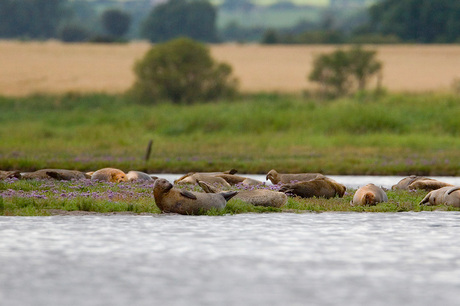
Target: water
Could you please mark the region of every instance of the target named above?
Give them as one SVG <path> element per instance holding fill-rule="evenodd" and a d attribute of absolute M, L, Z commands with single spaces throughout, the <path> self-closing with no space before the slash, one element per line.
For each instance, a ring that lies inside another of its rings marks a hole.
<path fill-rule="evenodd" d="M 100 216 L 0 217 L 0 305 L 20 305 L 73 305 L 134 305 L 361 305 L 459 305 L 460 277 L 460 212 L 455 212 L 394 213 L 246 214 L 219 217 L 167 215 L 149 216 Z"/>
<path fill-rule="evenodd" d="M 351 175 L 326 175 L 329 177 L 344 185 L 348 188 L 356 189 L 369 183 L 373 183 L 376 185 L 390 189 L 394 185 L 407 176 L 377 176 L 363 175 L 359 176 Z M 430 178 L 436 179 L 440 181 L 452 184 L 457 186 L 460 185 L 460 177 L 446 176 L 430 176 Z M 241 176 L 248 177 L 264 182 L 269 185 L 271 185 L 271 181 L 266 181 L 266 175 L 245 174 L 241 174 Z M 183 175 L 177 174 L 153 174 L 159 177 L 167 179 L 172 182 L 177 179 Z"/>

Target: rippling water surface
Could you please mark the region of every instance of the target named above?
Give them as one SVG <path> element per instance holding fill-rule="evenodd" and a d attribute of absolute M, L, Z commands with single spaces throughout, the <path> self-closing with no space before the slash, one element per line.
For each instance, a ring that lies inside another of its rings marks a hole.
<path fill-rule="evenodd" d="M 460 212 L 398 213 L 246 214 L 222 217 L 165 215 L 151 216 L 63 216 L 41 217 L 0 217 L 0 305 L 207 305 L 460 305 Z"/>

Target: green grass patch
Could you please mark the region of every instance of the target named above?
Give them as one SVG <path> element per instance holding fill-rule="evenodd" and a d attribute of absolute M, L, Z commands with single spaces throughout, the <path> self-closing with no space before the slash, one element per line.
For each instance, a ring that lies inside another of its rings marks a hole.
<path fill-rule="evenodd" d="M 289 95 L 263 94 L 243 96 L 234 100 L 184 106 L 165 103 L 150 105 L 137 104 L 121 96 L 97 94 L 80 95 L 69 94 L 60 96 L 34 96 L 23 98 L 0 98 L 0 140 L 0 169 L 25 171 L 47 168 L 60 168 L 90 171 L 109 166 L 126 170 L 141 170 L 153 173 L 169 172 L 212 171 L 235 168 L 241 173 L 265 173 L 273 168 L 285 172 L 320 172 L 331 175 L 363 174 L 390 175 L 421 174 L 426 175 L 460 175 L 458 156 L 460 145 L 460 97 L 453 95 L 429 94 L 390 94 L 378 96 L 364 95 L 327 101 Z M 149 140 L 153 140 L 152 153 L 148 161 L 143 160 Z"/>

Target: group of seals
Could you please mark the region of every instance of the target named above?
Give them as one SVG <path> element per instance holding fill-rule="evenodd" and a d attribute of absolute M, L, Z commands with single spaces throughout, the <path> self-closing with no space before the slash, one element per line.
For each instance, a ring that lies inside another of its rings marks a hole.
<path fill-rule="evenodd" d="M 90 179 L 94 181 L 103 181 L 117 183 L 131 181 L 153 181 L 158 177 L 151 176 L 146 173 L 138 171 L 130 171 L 126 173 L 119 169 L 113 168 L 103 168 L 93 172 L 84 172 L 76 170 L 58 169 L 42 169 L 31 172 L 26 172 L 22 173 L 19 171 L 0 171 L 0 180 L 10 179 L 13 178 L 30 180 L 34 179 L 47 180 L 63 180 L 67 181 L 74 180 Z"/>
<path fill-rule="evenodd" d="M 181 177 L 174 182 L 177 184 L 198 184 L 198 181 L 204 182 L 208 184 L 217 185 L 221 185 L 221 187 L 228 187 L 233 186 L 239 184 L 246 186 L 252 186 L 259 185 L 263 184 L 263 182 L 246 177 L 240 176 L 235 174 L 238 170 L 232 169 L 227 171 L 221 172 L 192 172 L 185 175 Z"/>
<path fill-rule="evenodd" d="M 328 198 L 344 196 L 347 187 L 320 173 L 278 173 L 274 168 L 266 174 L 266 179 L 279 186 L 279 191 L 258 188 L 266 183 L 246 177 L 237 175 L 235 169 L 221 172 L 192 172 L 185 175 L 176 180 L 175 184 L 198 184 L 206 192 L 193 192 L 176 188 L 169 181 L 155 177 L 141 171 L 130 171 L 126 173 L 119 169 L 109 167 L 86 173 L 77 170 L 55 169 L 43 169 L 32 172 L 21 173 L 17 171 L 0 171 L 0 180 L 15 178 L 22 179 L 42 179 L 71 180 L 90 179 L 94 181 L 103 181 L 115 183 L 134 181 L 150 181 L 154 182 L 153 190 L 155 202 L 162 212 L 167 212 L 183 214 L 197 214 L 212 209 L 221 209 L 225 207 L 228 200 L 235 198 L 253 205 L 271 207 L 281 207 L 287 203 L 288 195 L 306 198 L 317 197 Z M 430 191 L 419 204 L 434 205 L 444 204 L 460 208 L 460 188 L 431 178 L 413 175 L 402 179 L 396 184 L 392 186 L 392 190 L 413 190 L 418 189 Z M 357 189 L 350 204 L 354 206 L 371 205 L 389 201 L 384 189 L 373 184 L 368 184 Z M 231 191 L 221 191 L 235 185 L 250 186 L 251 190 Z"/>
<path fill-rule="evenodd" d="M 392 190 L 411 190 L 422 189 L 428 191 L 435 190 L 444 187 L 450 186 L 452 187 L 453 185 L 430 178 L 421 176 L 412 175 L 402 179 L 396 184 L 392 186 Z"/>

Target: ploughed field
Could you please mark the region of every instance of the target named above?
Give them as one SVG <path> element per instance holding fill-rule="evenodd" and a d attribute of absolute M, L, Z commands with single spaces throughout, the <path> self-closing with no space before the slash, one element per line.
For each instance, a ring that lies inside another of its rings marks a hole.
<path fill-rule="evenodd" d="M 1 41 L 0 46 L 0 64 L 2 71 L 0 78 L 0 95 L 21 96 L 37 93 L 95 92 L 122 93 L 131 86 L 134 80 L 133 66 L 136 60 L 140 59 L 152 45 L 144 42 L 124 44 L 65 44 L 58 42 L 23 42 Z M 229 63 L 240 81 L 240 89 L 244 92 L 282 92 L 299 93 L 306 89 L 313 89 L 316 84 L 309 83 L 306 77 L 312 68 L 312 62 L 315 55 L 335 50 L 338 46 L 309 45 L 267 46 L 252 44 L 223 44 L 210 46 L 212 55 L 218 60 Z M 420 92 L 446 90 L 450 89 L 454 80 L 460 78 L 460 45 L 385 45 L 387 46 L 366 46 L 378 51 L 377 58 L 383 62 L 383 86 L 391 91 L 403 91 Z"/>

